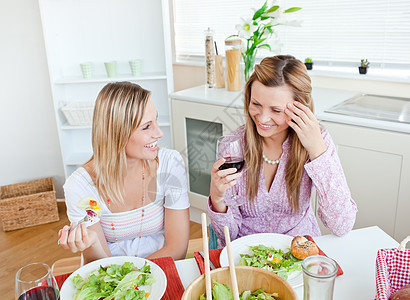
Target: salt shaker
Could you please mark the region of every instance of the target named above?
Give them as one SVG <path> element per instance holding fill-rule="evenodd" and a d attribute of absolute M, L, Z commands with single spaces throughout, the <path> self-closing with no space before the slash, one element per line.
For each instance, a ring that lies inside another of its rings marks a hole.
<path fill-rule="evenodd" d="M 304 300 L 332 300 L 335 280 L 338 268 L 336 262 L 332 259 L 325 256 L 319 255 L 315 255 L 305 258 L 302 262 L 303 275 L 304 287 Z"/>
<path fill-rule="evenodd" d="M 214 31 L 209 28 L 205 31 L 205 48 L 206 70 L 206 83 L 208 88 L 213 88 L 215 85 L 215 59 L 214 46 L 214 42 L 213 37 Z"/>

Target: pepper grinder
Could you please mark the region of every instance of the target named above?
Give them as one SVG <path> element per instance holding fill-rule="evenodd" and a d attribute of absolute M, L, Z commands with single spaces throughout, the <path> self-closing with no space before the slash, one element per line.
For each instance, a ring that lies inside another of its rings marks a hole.
<path fill-rule="evenodd" d="M 215 63 L 214 44 L 213 37 L 214 31 L 209 28 L 205 32 L 205 43 L 206 73 L 206 83 L 208 88 L 213 88 L 215 85 Z"/>

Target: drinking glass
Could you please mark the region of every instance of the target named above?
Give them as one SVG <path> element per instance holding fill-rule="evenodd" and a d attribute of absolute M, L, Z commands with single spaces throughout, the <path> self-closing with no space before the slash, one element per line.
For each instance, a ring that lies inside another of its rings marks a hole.
<path fill-rule="evenodd" d="M 16 276 L 15 287 L 15 291 L 16 299 L 21 300 L 58 300 L 60 297 L 58 286 L 49 266 L 44 263 L 33 263 L 23 267 L 17 271 Z"/>
<path fill-rule="evenodd" d="M 218 170 L 222 170 L 230 168 L 236 168 L 237 172 L 236 173 L 241 171 L 244 165 L 243 148 L 239 136 L 231 135 L 227 135 L 225 136 L 221 136 L 217 141 L 217 161 L 221 158 L 225 158 L 225 163 L 220 166 Z M 241 206 L 244 202 L 244 198 L 238 195 L 236 191 L 235 186 L 231 187 L 232 195 L 230 198 L 225 198 L 225 204 L 228 206 Z"/>
<path fill-rule="evenodd" d="M 335 261 L 328 257 L 320 255 L 315 255 L 305 258 L 302 262 L 303 275 L 304 285 L 304 300 L 332 300 L 333 298 L 334 283 L 338 267 Z"/>

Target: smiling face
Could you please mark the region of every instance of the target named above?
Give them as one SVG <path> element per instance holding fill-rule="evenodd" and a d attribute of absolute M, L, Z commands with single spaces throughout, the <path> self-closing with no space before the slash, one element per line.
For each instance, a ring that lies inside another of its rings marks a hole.
<path fill-rule="evenodd" d="M 259 135 L 264 138 L 281 138 L 285 139 L 287 135 L 289 127 L 287 123 L 290 119 L 285 113 L 284 111 L 288 102 L 293 103 L 294 101 L 293 94 L 290 88 L 286 85 L 271 87 L 266 86 L 256 80 L 252 83 L 249 108 L 249 113 L 255 125 Z"/>
<path fill-rule="evenodd" d="M 125 147 L 125 152 L 128 159 L 139 159 L 152 160 L 157 157 L 158 149 L 157 145 L 158 139 L 162 137 L 163 133 L 159 127 L 157 120 L 158 113 L 157 112 L 152 101 L 149 99 L 146 105 L 145 111 L 140 124 L 134 131 L 131 135 L 130 138 Z"/>

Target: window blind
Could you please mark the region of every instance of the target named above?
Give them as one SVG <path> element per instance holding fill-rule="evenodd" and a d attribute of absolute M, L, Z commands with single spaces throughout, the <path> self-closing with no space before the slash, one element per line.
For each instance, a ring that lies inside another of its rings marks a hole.
<path fill-rule="evenodd" d="M 329 64 L 348 63 L 359 63 L 361 58 L 367 58 L 374 65 L 404 65 L 410 69 L 410 0 L 351 0 L 339 1 L 317 0 L 281 0 L 274 2 L 285 9 L 292 7 L 302 7 L 300 11 L 283 15 L 285 20 L 299 20 L 303 22 L 300 27 L 278 26 L 275 30 L 278 36 L 277 41 L 283 45 L 277 53 L 259 49 L 258 57 L 280 54 L 291 54 L 302 60 L 308 56 L 316 62 L 321 61 Z M 214 37 L 220 54 L 224 54 L 224 41 L 227 36 L 238 33 L 234 26 L 240 22 L 240 18 L 252 18 L 254 10 L 260 8 L 265 1 L 251 0 L 246 1 L 220 0 L 195 1 L 189 0 L 174 0 L 175 55 L 177 60 L 204 56 L 204 31 L 209 27 L 215 31 Z"/>

